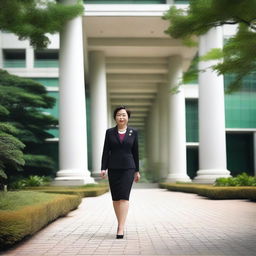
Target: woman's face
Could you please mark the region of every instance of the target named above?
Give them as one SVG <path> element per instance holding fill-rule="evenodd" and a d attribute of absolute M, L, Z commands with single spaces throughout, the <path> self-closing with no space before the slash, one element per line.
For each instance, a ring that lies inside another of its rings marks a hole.
<path fill-rule="evenodd" d="M 117 125 L 118 125 L 122 126 L 127 125 L 128 121 L 128 115 L 125 109 L 122 109 L 118 111 L 115 118 Z"/>

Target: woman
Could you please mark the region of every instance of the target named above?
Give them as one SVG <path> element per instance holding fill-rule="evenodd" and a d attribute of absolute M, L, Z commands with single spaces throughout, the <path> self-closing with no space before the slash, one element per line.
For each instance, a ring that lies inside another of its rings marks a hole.
<path fill-rule="evenodd" d="M 111 194 L 114 208 L 118 223 L 118 226 L 116 238 L 121 240 L 124 236 L 124 227 L 126 218 L 128 213 L 130 193 L 133 181 L 138 182 L 140 178 L 139 169 L 138 139 L 137 130 L 127 126 L 131 113 L 123 106 L 115 108 L 113 116 L 117 124 L 115 127 L 111 128 L 106 131 L 105 140 L 102 157 L 101 176 L 104 179 L 108 171 L 108 176 Z"/>

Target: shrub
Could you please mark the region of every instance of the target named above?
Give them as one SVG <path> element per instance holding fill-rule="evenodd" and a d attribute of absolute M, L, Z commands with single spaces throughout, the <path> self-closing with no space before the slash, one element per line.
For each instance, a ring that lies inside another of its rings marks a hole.
<path fill-rule="evenodd" d="M 97 184 L 91 185 L 93 184 L 87 184 L 87 185 L 75 187 L 69 186 L 71 187 L 53 186 L 46 186 L 32 187 L 28 187 L 24 189 L 29 190 L 39 191 L 47 193 L 70 194 L 78 195 L 82 197 L 93 197 L 101 195 L 109 191 L 109 187 L 107 185 L 101 184 L 102 185 Z"/>
<path fill-rule="evenodd" d="M 243 173 L 235 177 L 221 178 L 216 179 L 215 184 L 213 185 L 218 186 L 256 186 L 256 177 L 252 177 L 250 176 L 246 173 Z"/>
<path fill-rule="evenodd" d="M 161 184 L 161 187 L 171 191 L 184 192 L 189 193 L 193 193 L 213 199 L 248 199 L 254 201 L 256 201 L 256 187 L 250 186 L 251 187 L 246 186 L 226 187 L 228 186 L 223 187 L 210 185 L 198 184 L 181 184 L 167 183 L 163 183 L 165 184 Z"/>
<path fill-rule="evenodd" d="M 37 192 L 28 192 L 21 191 L 17 192 L 0 193 L 0 203 L 2 203 L 2 209 L 6 210 L 0 210 L 0 249 L 4 249 L 12 245 L 27 236 L 33 234 L 52 221 L 61 216 L 65 216 L 70 211 L 77 208 L 81 201 L 81 197 L 73 195 L 66 195 L 48 194 Z M 10 198 L 12 202 L 12 205 L 8 204 Z M 4 200 L 6 196 L 8 200 Z M 16 203 L 15 207 L 12 206 Z"/>
<path fill-rule="evenodd" d="M 35 176 L 29 176 L 29 177 L 24 179 L 20 179 L 14 182 L 10 185 L 11 189 L 22 189 L 28 187 L 34 187 L 43 186 L 49 183 L 50 182 L 50 178 L 49 177 L 41 176 L 33 175 Z"/>

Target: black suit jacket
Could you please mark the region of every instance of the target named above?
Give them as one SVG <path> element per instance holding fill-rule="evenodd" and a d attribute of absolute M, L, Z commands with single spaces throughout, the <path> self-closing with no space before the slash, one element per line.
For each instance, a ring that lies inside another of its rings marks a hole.
<path fill-rule="evenodd" d="M 102 157 L 101 170 L 112 169 L 135 169 L 135 171 L 139 171 L 139 165 L 138 142 L 138 131 L 133 128 L 128 126 L 125 136 L 122 142 L 120 141 L 117 126 L 106 130 L 105 140 L 104 145 Z"/>

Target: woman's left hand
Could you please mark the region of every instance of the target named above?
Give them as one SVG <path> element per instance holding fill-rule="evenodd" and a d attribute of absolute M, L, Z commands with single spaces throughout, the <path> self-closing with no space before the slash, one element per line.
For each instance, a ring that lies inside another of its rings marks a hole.
<path fill-rule="evenodd" d="M 134 177 L 134 181 L 137 182 L 140 180 L 140 173 L 139 172 L 135 172 Z"/>

